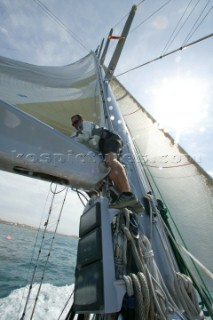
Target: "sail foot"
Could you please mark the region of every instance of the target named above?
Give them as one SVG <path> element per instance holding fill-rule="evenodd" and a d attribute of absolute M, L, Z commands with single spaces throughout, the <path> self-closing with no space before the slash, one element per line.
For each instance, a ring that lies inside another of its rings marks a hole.
<path fill-rule="evenodd" d="M 105 165 L 100 155 L 83 145 L 68 137 L 21 111 L 3 101 L 0 101 L 0 143 L 1 147 L 0 154 L 0 169 L 6 171 L 44 180 L 52 181 L 69 185 L 76 188 L 81 188 L 85 190 L 89 190 L 94 189 L 97 184 L 108 174 L 109 170 Z"/>

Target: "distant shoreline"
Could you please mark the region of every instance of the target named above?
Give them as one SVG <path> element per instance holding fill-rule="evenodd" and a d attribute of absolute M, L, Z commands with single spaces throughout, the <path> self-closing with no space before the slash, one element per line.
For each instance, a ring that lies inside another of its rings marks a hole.
<path fill-rule="evenodd" d="M 21 223 L 8 221 L 1 219 L 0 220 L 0 224 L 3 224 L 11 226 L 18 227 L 26 229 L 33 231 L 37 231 L 40 229 L 32 226 L 31 226 Z M 79 237 L 75 235 L 69 235 L 60 233 L 56 233 L 59 235 L 66 236 L 74 238 L 77 238 L 78 240 Z M 48 233 L 53 233 L 53 231 L 51 231 L 47 230 Z M 41 228 L 40 231 L 41 231 L 45 230 Z"/>
<path fill-rule="evenodd" d="M 25 228 L 26 229 L 38 231 L 38 228 L 34 227 L 21 223 L 13 222 L 0 219 L 0 224 L 4 224 L 13 226 Z"/>

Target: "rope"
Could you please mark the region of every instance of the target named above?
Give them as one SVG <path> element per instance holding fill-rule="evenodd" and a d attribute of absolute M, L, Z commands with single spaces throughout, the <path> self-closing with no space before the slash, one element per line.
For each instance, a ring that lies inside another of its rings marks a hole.
<path fill-rule="evenodd" d="M 144 267 L 139 255 L 133 238 L 130 232 L 127 227 L 123 226 L 122 227 L 123 231 L 127 238 L 127 240 L 129 240 L 131 244 L 133 256 L 134 256 L 136 265 L 137 265 L 138 270 L 142 271 L 142 272 L 144 271 Z"/>
<path fill-rule="evenodd" d="M 127 237 L 124 236 L 123 245 L 123 260 L 125 263 L 126 266 L 127 264 L 127 254 L 126 256 L 127 250 L 127 241 L 128 243 Z M 124 214 L 126 222 L 126 227 L 129 228 L 130 222 L 129 211 L 127 209 L 123 209 Z"/>
<path fill-rule="evenodd" d="M 148 316 L 150 304 L 149 292 L 148 287 L 145 276 L 141 273 L 135 274 L 132 273 L 128 276 L 124 276 L 123 279 L 124 279 L 127 291 L 127 295 L 131 298 L 134 294 L 135 296 L 136 306 L 135 310 L 136 318 L 138 320 L 148 320 Z"/>
<path fill-rule="evenodd" d="M 134 273 L 130 275 L 132 280 L 136 302 L 136 311 L 137 319 L 154 319 L 155 315 L 155 308 L 158 316 L 163 320 L 167 318 L 164 315 L 167 310 L 168 312 L 168 303 L 166 297 L 166 295 L 161 287 L 158 272 L 159 272 L 153 261 L 153 253 L 150 242 L 145 236 L 139 238 L 140 240 L 138 242 L 139 251 L 137 249 L 134 239 L 129 230 L 126 226 L 122 225 L 122 229 L 128 241 L 130 241 L 134 260 L 139 271 L 136 276 Z M 128 297 L 132 295 L 131 283 L 127 275 L 124 278 L 127 287 L 127 291 Z M 157 289 L 154 287 L 157 283 Z M 153 298 L 149 297 L 151 292 L 152 297 Z M 150 270 L 152 270 L 152 274 L 151 276 Z"/>
<path fill-rule="evenodd" d="M 142 252 L 138 252 L 137 246 L 135 243 L 134 238 L 129 230 L 130 226 L 130 213 L 128 209 L 123 209 L 121 214 L 116 217 L 116 226 L 113 233 L 113 239 L 115 259 L 116 266 L 117 272 L 121 277 L 122 264 L 126 266 L 127 262 L 126 256 L 127 248 L 126 242 L 130 240 L 133 255 L 136 265 L 141 272 L 138 272 L 137 275 L 132 273 L 129 275 L 123 274 L 123 278 L 125 282 L 128 297 L 132 297 L 134 294 L 136 303 L 135 315 L 137 320 L 143 319 L 148 320 L 148 314 L 155 314 L 150 312 L 150 306 L 151 306 L 149 294 L 149 286 L 146 280 L 146 276 L 144 275 L 142 271 L 145 270 L 143 256 Z M 126 244 L 123 246 L 124 242 Z"/>
<path fill-rule="evenodd" d="M 159 301 L 158 301 L 155 288 L 152 279 L 153 281 L 153 278 L 150 273 L 148 268 L 146 265 L 147 271 L 148 278 L 147 276 L 147 278 L 149 282 L 149 287 L 150 285 L 153 301 L 155 314 L 156 312 L 160 317 L 161 320 L 167 320 L 163 310 L 161 309 L 163 309 L 160 305 Z"/>
<path fill-rule="evenodd" d="M 129 276 L 124 275 L 123 278 L 125 282 L 127 291 L 127 295 L 130 297 L 134 295 L 134 291 L 133 287 L 132 278 Z"/>
<path fill-rule="evenodd" d="M 194 287 L 190 278 L 180 273 L 176 273 L 173 263 L 172 256 L 168 256 L 171 266 L 171 270 L 173 273 L 178 303 L 178 307 L 169 292 L 154 259 L 154 254 L 149 240 L 141 231 L 138 238 L 136 240 L 131 232 L 130 213 L 126 208 L 116 219 L 117 223 L 114 233 L 114 251 L 116 256 L 115 261 L 119 262 L 119 277 L 121 278 L 122 272 L 125 272 L 125 268 L 122 269 L 122 265 L 126 264 L 126 259 L 124 254 L 127 249 L 125 244 L 125 248 L 122 246 L 124 238 L 123 239 L 121 231 L 123 231 L 123 235 L 130 244 L 132 256 L 135 264 L 138 270 L 137 274 L 133 273 L 129 274 L 122 274 L 126 285 L 127 296 L 135 298 L 135 319 L 152 320 L 156 319 L 167 320 L 168 315 L 172 312 L 178 314 L 181 320 L 183 317 L 179 311 L 180 306 L 185 312 L 188 318 L 191 319 L 200 315 L 200 310 Z M 151 210 L 156 211 L 152 202 L 152 197 L 150 196 L 149 198 Z M 165 243 L 164 245 L 165 250 L 168 251 Z"/>
<path fill-rule="evenodd" d="M 208 269 L 196 258 L 187 250 L 183 246 L 176 242 L 176 243 L 180 249 L 181 248 L 197 265 L 199 265 L 200 268 L 205 272 L 207 276 L 213 280 L 213 273 Z"/>
<path fill-rule="evenodd" d="M 196 295 L 194 289 L 191 279 L 185 275 L 179 273 L 175 273 L 177 277 L 175 283 L 176 289 L 179 294 L 179 298 L 181 302 L 182 306 L 183 306 L 188 318 L 191 319 L 200 314 L 200 310 Z"/>
<path fill-rule="evenodd" d="M 140 271 L 137 275 L 141 286 L 142 296 L 143 296 L 143 300 L 145 311 L 145 319 L 148 318 L 148 315 L 150 307 L 150 300 L 149 289 L 145 275 L 141 272 Z"/>
<path fill-rule="evenodd" d="M 136 318 L 138 320 L 143 320 L 145 319 L 145 315 L 143 303 L 143 298 L 141 290 L 141 288 L 139 280 L 135 274 L 130 274 L 133 284 L 134 288 L 134 292 L 136 301 L 136 306 L 135 310 Z"/>
<path fill-rule="evenodd" d="M 118 215 L 113 225 L 113 242 L 114 258 L 116 270 L 116 277 L 121 279 L 126 272 L 127 259 L 126 255 L 127 249 L 127 240 L 123 233 L 121 231 L 121 225 L 123 222 L 124 215 Z"/>
<path fill-rule="evenodd" d="M 131 251 L 136 265 L 139 271 L 137 274 L 124 275 L 123 278 L 125 282 L 128 296 L 132 298 L 133 294 L 135 298 L 135 315 L 136 319 L 141 320 L 139 319 L 148 320 L 157 319 L 166 320 L 169 313 L 172 311 L 178 314 L 179 305 L 177 306 L 173 300 L 165 284 L 161 274 L 155 262 L 151 244 L 148 238 L 144 235 L 140 235 L 138 241 L 135 240 L 127 226 L 122 223 L 121 227 L 125 235 L 131 246 Z M 175 284 L 178 300 L 182 307 L 186 313 L 188 318 L 191 319 L 195 316 L 198 317 L 200 313 L 200 310 L 195 291 L 191 279 L 180 273 L 175 272 L 174 268 L 172 268 L 174 274 Z M 128 215 L 127 211 L 124 215 Z M 180 318 L 182 318 L 180 313 Z M 171 263 L 173 265 L 172 260 Z"/>

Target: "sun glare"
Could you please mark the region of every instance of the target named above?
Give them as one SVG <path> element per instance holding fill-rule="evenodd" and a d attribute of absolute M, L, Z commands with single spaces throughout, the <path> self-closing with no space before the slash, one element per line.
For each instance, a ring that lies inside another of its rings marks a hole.
<path fill-rule="evenodd" d="M 154 89 L 155 103 L 155 108 L 157 108 L 157 112 L 156 117 L 161 126 L 170 129 L 174 129 L 178 136 L 182 132 L 187 132 L 193 130 L 198 123 L 207 116 L 207 112 L 208 106 L 206 103 L 206 85 L 201 80 L 192 78 L 184 78 L 179 77 L 171 79 L 165 79 L 163 83 L 159 86 Z"/>

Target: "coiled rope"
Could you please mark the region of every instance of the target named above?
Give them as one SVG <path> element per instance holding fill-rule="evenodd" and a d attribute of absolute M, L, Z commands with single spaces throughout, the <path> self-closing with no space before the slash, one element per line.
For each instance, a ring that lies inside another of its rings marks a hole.
<path fill-rule="evenodd" d="M 127 294 L 128 297 L 134 297 L 135 301 L 135 319 L 140 320 L 155 320 L 159 319 L 163 320 L 167 320 L 168 316 L 171 312 L 179 315 L 180 319 L 184 318 L 178 311 L 180 306 L 177 306 L 173 300 L 165 284 L 161 274 L 154 260 L 154 254 L 149 240 L 141 231 L 138 238 L 134 237 L 131 231 L 130 220 L 130 214 L 132 214 L 129 210 L 124 209 L 121 215 L 117 216 L 117 225 L 114 234 L 114 242 L 115 255 L 115 259 L 119 259 L 120 270 L 119 275 L 121 278 L 122 270 L 125 272 L 125 268 L 121 268 L 122 264 L 127 264 L 126 254 L 127 244 L 122 247 L 122 240 L 126 239 L 126 240 L 130 245 L 133 258 L 138 271 L 137 273 L 123 274 L 123 278 L 125 282 Z M 195 291 L 192 282 L 190 278 L 180 273 L 175 273 L 174 269 L 175 286 L 176 292 L 180 303 L 188 319 L 202 319 L 202 315 L 200 316 L 200 310 Z"/>
<path fill-rule="evenodd" d="M 195 318 L 200 312 L 200 309 L 195 291 L 191 279 L 187 276 L 178 272 L 177 271 L 176 276 L 175 287 L 178 293 L 182 306 L 183 306 L 188 318 L 191 319 Z M 203 317 L 199 318 L 202 319 L 202 318 Z"/>
<path fill-rule="evenodd" d="M 153 262 L 153 257 L 154 255 L 149 241 L 144 235 L 143 239 L 139 238 L 140 239 L 138 249 L 136 245 L 133 237 L 129 229 L 124 225 L 122 225 L 122 229 L 127 239 L 130 243 L 134 260 L 137 267 L 139 271 L 136 275 L 131 273 L 129 276 L 124 275 L 124 280 L 126 284 L 127 288 L 127 295 L 130 296 L 135 295 L 136 305 L 136 316 L 138 320 L 143 319 L 147 320 L 150 319 L 155 319 L 155 317 L 159 315 L 160 319 L 166 319 L 165 315 L 168 310 L 168 304 L 166 295 L 163 290 L 159 283 L 161 278 L 158 275 L 158 270 Z M 151 274 L 147 265 L 148 260 L 152 270 L 152 274 Z M 157 312 L 155 315 L 155 308 Z"/>

